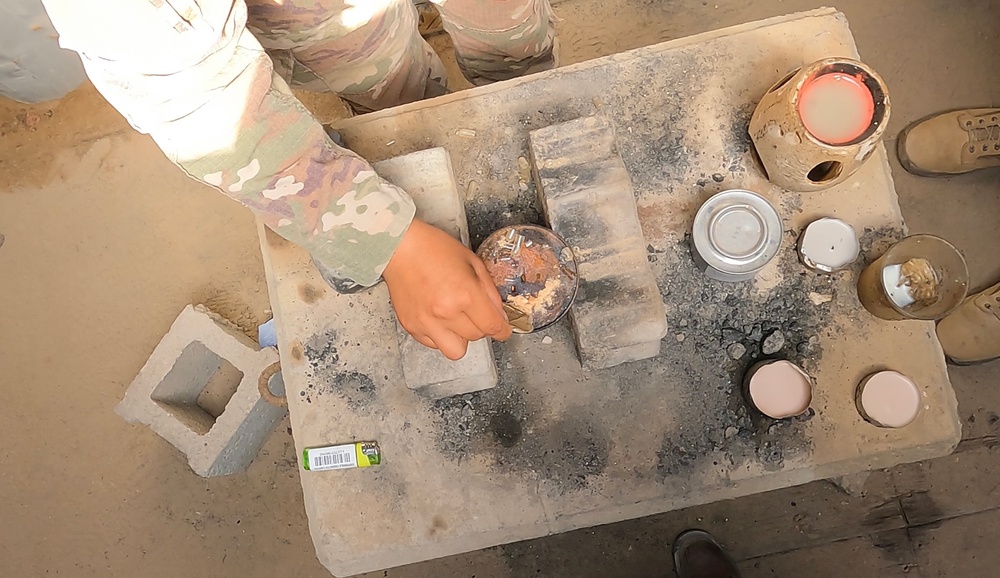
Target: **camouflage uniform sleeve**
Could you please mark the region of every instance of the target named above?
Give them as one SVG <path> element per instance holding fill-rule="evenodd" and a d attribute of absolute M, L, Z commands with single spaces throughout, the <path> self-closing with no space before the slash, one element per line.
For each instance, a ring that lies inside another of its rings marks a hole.
<path fill-rule="evenodd" d="M 322 127 L 292 95 L 285 82 L 273 74 L 271 61 L 246 27 L 246 6 L 242 0 L 161 0 L 140 3 L 133 0 L 45 0 L 45 4 L 65 46 L 80 53 L 92 82 L 137 130 L 150 134 L 167 156 L 194 178 L 216 188 L 260 214 L 266 224 L 287 239 L 304 247 L 330 275 L 365 286 L 376 283 L 413 217 L 414 205 L 406 193 L 380 178 L 366 161 L 331 142 Z"/>

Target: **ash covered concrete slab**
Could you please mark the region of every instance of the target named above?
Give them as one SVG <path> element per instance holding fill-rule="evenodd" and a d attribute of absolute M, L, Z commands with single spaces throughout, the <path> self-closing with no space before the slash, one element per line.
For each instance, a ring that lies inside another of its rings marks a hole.
<path fill-rule="evenodd" d="M 415 395 L 404 386 L 395 322 L 383 286 L 351 297 L 327 291 L 303 251 L 262 229 L 262 243 L 296 448 L 358 440 L 378 440 L 386 461 L 377 468 L 336 472 L 300 472 L 306 510 L 318 557 L 334 575 L 347 576 L 495 545 L 947 454 L 961 437 L 955 399 L 932 323 L 884 323 L 865 314 L 853 290 L 862 263 L 838 276 L 806 274 L 795 259 L 794 238 L 804 225 L 823 214 L 847 220 L 862 235 L 864 258 L 869 260 L 901 233 L 903 226 L 883 147 L 850 181 L 828 191 L 798 196 L 771 186 L 753 158 L 746 127 L 758 97 L 789 70 L 830 55 L 858 56 L 844 16 L 827 8 L 695 36 L 344 121 L 336 127 L 355 151 L 375 161 L 434 146 L 447 148 L 465 204 L 473 245 L 501 225 L 543 221 L 528 166 L 530 131 L 600 113 L 614 124 L 618 152 L 631 180 L 649 264 L 664 303 L 669 330 L 656 357 L 598 371 L 581 370 L 569 322 L 493 346 L 499 378 L 496 388 L 437 401 Z M 725 284 L 709 280 L 693 266 L 685 237 L 699 204 L 712 193 L 738 187 L 754 190 L 775 202 L 786 226 L 781 254 L 751 283 Z M 779 354 L 806 368 L 816 381 L 812 414 L 776 424 L 748 414 L 736 386 L 745 369 L 762 355 L 763 340 L 775 330 L 783 332 Z M 922 386 L 927 406 L 913 426 L 888 432 L 865 423 L 854 408 L 853 388 L 874 366 L 904 370 Z M 367 311 L 363 327 L 345 313 L 351 307 Z"/>

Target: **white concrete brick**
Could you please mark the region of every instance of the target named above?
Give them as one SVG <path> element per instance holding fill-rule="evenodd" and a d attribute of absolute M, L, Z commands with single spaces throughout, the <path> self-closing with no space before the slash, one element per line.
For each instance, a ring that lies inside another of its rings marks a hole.
<path fill-rule="evenodd" d="M 247 468 L 278 421 L 284 417 L 286 409 L 268 404 L 260 395 L 257 381 L 264 370 L 278 361 L 277 352 L 271 348 L 260 350 L 255 342 L 203 307 L 188 305 L 179 315 L 131 384 L 115 411 L 130 423 L 143 423 L 187 456 L 191 468 L 199 475 L 207 477 L 239 473 Z M 227 403 L 228 393 L 238 379 L 238 384 Z"/>
<path fill-rule="evenodd" d="M 416 217 L 445 231 L 468 246 L 469 242 L 468 225 L 463 201 L 454 177 L 449 154 L 444 148 L 433 148 L 375 163 L 374 167 L 381 176 L 408 192 L 415 203 Z M 398 329 L 402 367 L 407 387 L 435 399 L 488 389 L 496 385 L 498 376 L 489 338 L 470 343 L 465 357 L 458 361 L 450 361 L 439 352 L 422 346 L 399 325 Z"/>

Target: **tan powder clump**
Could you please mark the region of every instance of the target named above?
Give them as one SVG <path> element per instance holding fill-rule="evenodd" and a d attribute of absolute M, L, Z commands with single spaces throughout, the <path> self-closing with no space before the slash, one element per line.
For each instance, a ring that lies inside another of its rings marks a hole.
<path fill-rule="evenodd" d="M 513 295 L 507 298 L 507 304 L 519 311 L 526 314 L 532 321 L 533 324 L 536 315 L 545 313 L 547 308 L 551 306 L 556 293 L 562 282 L 559 278 L 551 278 L 546 281 L 545 286 L 535 294 L 531 295 Z"/>
<path fill-rule="evenodd" d="M 899 286 L 905 285 L 914 301 L 914 305 L 921 307 L 927 307 L 934 304 L 940 299 L 939 280 L 930 262 L 923 258 L 913 258 L 901 264 Z"/>

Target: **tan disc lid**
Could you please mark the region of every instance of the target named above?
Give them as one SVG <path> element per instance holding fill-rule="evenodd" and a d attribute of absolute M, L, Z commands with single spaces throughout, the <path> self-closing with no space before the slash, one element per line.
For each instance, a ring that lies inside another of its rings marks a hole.
<path fill-rule="evenodd" d="M 921 393 L 918 386 L 909 378 L 895 371 L 883 371 L 871 375 L 862 382 L 858 401 L 861 410 L 869 420 L 880 426 L 890 428 L 899 428 L 910 424 L 918 415 L 921 404 Z"/>
<path fill-rule="evenodd" d="M 753 404 L 761 413 L 776 419 L 782 419 L 802 414 L 808 409 L 812 396 L 812 386 L 810 377 L 795 364 L 783 359 L 765 363 L 757 367 L 751 377 L 748 385 L 749 395 Z"/>

